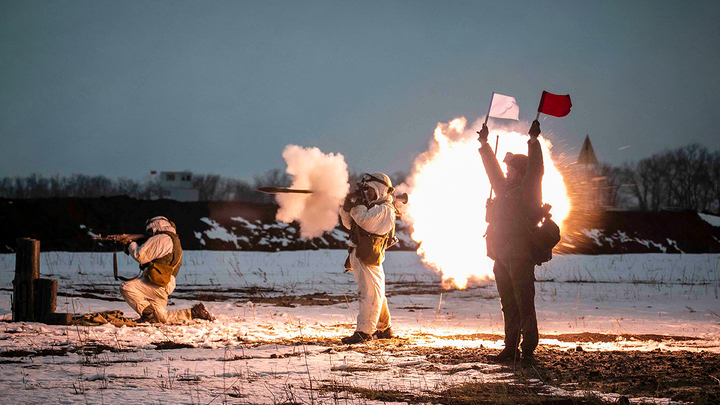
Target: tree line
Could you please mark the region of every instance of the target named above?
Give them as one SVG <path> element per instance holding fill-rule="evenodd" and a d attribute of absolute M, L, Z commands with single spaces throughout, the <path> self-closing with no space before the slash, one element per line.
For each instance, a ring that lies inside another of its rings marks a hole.
<path fill-rule="evenodd" d="M 138 199 L 151 199 L 159 187 L 159 180 L 155 178 L 143 181 L 138 181 L 126 178 L 111 179 L 101 175 L 94 176 L 79 174 L 45 177 L 37 173 L 24 177 L 5 177 L 0 180 L 0 198 L 19 199 L 44 198 L 67 198 L 71 197 L 88 198 L 119 196 L 127 196 Z M 271 203 L 275 201 L 273 196 L 255 191 L 256 188 L 267 186 L 289 187 L 293 179 L 281 169 L 276 168 L 259 175 L 255 175 L 251 181 L 229 178 L 214 174 L 200 175 L 192 175 L 192 186 L 199 191 L 199 201 L 237 201 L 263 203 Z M 394 185 L 405 181 L 406 173 L 398 172 L 391 176 Z M 362 173 L 350 172 L 350 185 L 359 181 Z"/>
<path fill-rule="evenodd" d="M 597 200 L 596 207 L 649 211 L 670 210 L 691 210 L 720 213 L 720 151 L 713 152 L 698 144 L 691 144 L 683 147 L 658 153 L 634 163 L 627 163 L 617 167 L 607 164 L 582 168 L 577 165 L 569 165 L 562 170 L 574 208 L 587 206 L 588 201 Z M 104 176 L 79 175 L 43 177 L 37 173 L 24 177 L 5 177 L 0 180 L 0 197 L 15 199 L 39 198 L 76 197 L 88 198 L 126 195 L 138 199 L 150 199 L 153 191 L 159 187 L 158 179 L 139 181 L 126 178 L 110 179 Z M 237 201 L 267 203 L 275 202 L 272 196 L 255 191 L 257 187 L 270 186 L 287 187 L 291 185 L 291 177 L 281 169 L 276 168 L 259 175 L 255 175 L 251 181 L 229 178 L 214 174 L 193 175 L 192 184 L 198 190 L 200 201 Z M 390 176 L 394 185 L 401 184 L 408 175 L 404 172 L 397 172 Z M 350 172 L 350 185 L 357 183 L 362 173 Z"/>
<path fill-rule="evenodd" d="M 127 196 L 138 199 L 151 199 L 160 186 L 159 179 L 155 178 L 142 181 L 125 178 L 111 179 L 105 176 L 99 175 L 93 176 L 81 174 L 74 174 L 70 176 L 62 176 L 58 175 L 47 177 L 35 173 L 24 177 L 5 177 L 0 180 L 0 197 L 15 199 L 46 198 L 66 198 L 70 197 L 89 198 L 121 196 Z M 253 189 L 269 185 L 282 186 L 289 186 L 291 182 L 290 177 L 279 169 L 273 169 L 262 175 L 255 175 L 252 182 L 236 179 L 228 178 L 213 174 L 203 175 L 193 175 L 192 184 L 199 192 L 199 200 L 204 201 L 228 201 L 269 202 L 273 200 Z"/>
<path fill-rule="evenodd" d="M 598 180 L 595 188 L 600 190 L 603 205 L 609 207 L 647 211 L 674 210 L 693 210 L 703 212 L 720 212 L 720 151 L 713 152 L 698 144 L 691 144 L 683 147 L 658 153 L 634 163 L 629 163 L 619 166 L 600 164 L 596 171 L 596 176 L 589 181 Z M 576 179 L 575 189 L 583 189 Z"/>

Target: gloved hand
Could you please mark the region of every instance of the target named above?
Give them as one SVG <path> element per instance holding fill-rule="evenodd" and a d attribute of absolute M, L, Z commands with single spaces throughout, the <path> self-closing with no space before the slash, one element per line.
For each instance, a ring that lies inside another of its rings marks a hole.
<path fill-rule="evenodd" d="M 483 126 L 481 130 L 477 132 L 479 136 L 478 137 L 478 141 L 482 143 L 482 144 L 487 143 L 489 132 L 488 128 L 487 128 L 486 124 L 483 124 Z"/>
<path fill-rule="evenodd" d="M 121 247 L 124 252 L 129 255 L 129 249 L 128 251 L 129 245 L 132 241 L 128 238 L 123 238 L 118 240 L 117 239 L 116 244 L 120 247 Z"/>
<path fill-rule="evenodd" d="M 350 193 L 349 192 L 345 198 L 342 208 L 344 211 L 349 212 L 352 208 L 354 205 L 352 199 L 354 194 Z"/>
<path fill-rule="evenodd" d="M 540 126 L 538 120 L 534 120 L 529 130 L 528 134 L 532 137 L 536 138 L 540 135 L 541 131 Z"/>

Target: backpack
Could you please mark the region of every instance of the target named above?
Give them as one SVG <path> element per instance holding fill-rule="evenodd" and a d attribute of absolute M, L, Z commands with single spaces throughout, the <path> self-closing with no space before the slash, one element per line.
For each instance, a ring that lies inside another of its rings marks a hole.
<path fill-rule="evenodd" d="M 353 219 L 351 229 L 352 236 L 351 240 L 357 245 L 356 250 L 356 256 L 361 262 L 367 265 L 377 266 L 381 265 L 384 260 L 385 254 L 385 250 L 399 241 L 395 235 L 395 226 L 394 222 L 390 231 L 383 235 L 373 234 L 361 228 Z M 389 205 L 395 210 L 396 217 L 401 215 L 397 208 L 392 204 Z M 374 203 L 369 206 L 372 207 Z"/>
<path fill-rule="evenodd" d="M 385 249 L 389 234 L 380 235 L 369 233 L 356 224 L 355 229 L 358 241 L 356 249 L 356 256 L 363 264 L 376 266 L 380 265 L 384 260 Z"/>
<path fill-rule="evenodd" d="M 539 221 L 533 221 L 530 217 L 527 224 L 528 230 L 530 235 L 530 239 L 533 245 L 532 250 L 532 256 L 538 266 L 539 265 L 552 259 L 552 249 L 558 244 L 561 239 L 559 226 L 551 219 L 552 214 L 550 214 L 551 205 L 545 203 L 540 210 Z"/>
<path fill-rule="evenodd" d="M 156 259 L 148 263 L 144 267 L 140 267 L 144 269 L 144 275 L 149 282 L 156 286 L 163 287 L 167 286 L 171 280 L 171 276 L 177 276 L 180 267 L 182 263 L 182 250 L 179 239 L 176 234 L 169 232 L 158 232 L 161 234 L 165 234 L 171 237 L 173 244 L 172 260 L 168 263 L 167 262 L 163 263 L 166 256 L 162 258 Z"/>
<path fill-rule="evenodd" d="M 171 275 L 175 276 L 177 273 L 178 266 L 181 262 L 182 254 L 181 252 L 171 264 L 167 264 L 152 262 L 145 268 L 144 274 L 150 283 L 160 287 L 164 287 L 168 285 L 171 280 Z"/>

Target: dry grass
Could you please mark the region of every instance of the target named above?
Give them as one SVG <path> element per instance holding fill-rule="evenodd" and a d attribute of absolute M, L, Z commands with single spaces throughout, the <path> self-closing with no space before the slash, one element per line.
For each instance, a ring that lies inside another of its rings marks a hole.
<path fill-rule="evenodd" d="M 505 383 L 467 383 L 454 386 L 435 392 L 425 392 L 411 393 L 392 389 L 366 388 L 348 385 L 344 385 L 334 382 L 320 387 L 319 391 L 354 394 L 359 397 L 369 400 L 387 402 L 402 402 L 410 404 L 425 404 L 429 403 L 446 405 L 513 404 L 572 405 L 576 404 L 599 405 L 609 403 L 595 396 L 589 395 L 579 398 L 570 398 L 545 395 L 538 387 Z"/>

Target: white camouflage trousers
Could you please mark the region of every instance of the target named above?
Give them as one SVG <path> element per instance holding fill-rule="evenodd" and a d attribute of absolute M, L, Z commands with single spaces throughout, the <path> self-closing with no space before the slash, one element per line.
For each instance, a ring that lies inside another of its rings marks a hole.
<path fill-rule="evenodd" d="M 388 308 L 387 300 L 385 296 L 385 276 L 383 266 L 372 266 L 364 264 L 357 258 L 354 252 L 350 254 L 351 265 L 358 285 L 358 292 L 359 310 L 356 331 L 372 335 L 377 330 L 383 331 L 391 326 L 390 314 Z"/>
<path fill-rule="evenodd" d="M 166 308 L 169 295 L 174 291 L 176 284 L 175 276 L 171 276 L 169 284 L 165 287 L 157 286 L 147 281 L 142 277 L 136 278 L 122 283 L 120 287 L 120 291 L 127 304 L 135 310 L 141 316 L 148 306 L 151 308 L 159 323 L 180 323 L 183 321 L 191 319 L 191 310 L 189 309 L 168 311 Z"/>

